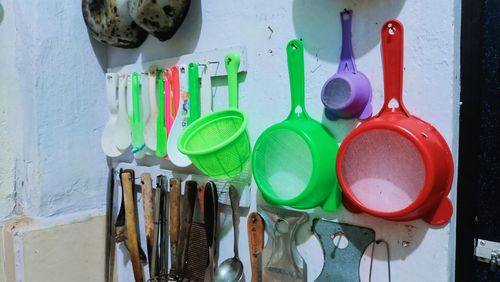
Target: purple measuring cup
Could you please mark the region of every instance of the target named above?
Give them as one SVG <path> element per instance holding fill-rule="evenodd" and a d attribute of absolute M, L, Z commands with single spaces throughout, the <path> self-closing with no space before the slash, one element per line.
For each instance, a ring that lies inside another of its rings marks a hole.
<path fill-rule="evenodd" d="M 328 119 L 333 120 L 340 118 L 353 118 L 366 119 L 372 115 L 372 108 L 371 104 L 372 94 L 372 90 L 371 85 L 368 79 L 364 74 L 357 70 L 352 49 L 351 31 L 352 15 L 352 10 L 345 10 L 340 13 L 342 28 L 342 47 L 339 65 L 337 73 L 327 80 L 323 86 L 321 93 L 321 99 L 325 107 L 325 114 Z"/>

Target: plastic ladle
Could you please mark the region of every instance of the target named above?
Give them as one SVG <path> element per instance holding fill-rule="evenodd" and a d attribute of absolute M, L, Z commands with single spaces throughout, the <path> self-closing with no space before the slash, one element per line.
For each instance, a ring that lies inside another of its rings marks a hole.
<path fill-rule="evenodd" d="M 129 147 L 131 142 L 130 127 L 130 122 L 129 117 L 127 112 L 126 97 L 126 91 L 127 87 L 128 75 L 120 75 L 118 81 L 118 114 L 114 132 L 115 140 L 116 147 L 121 151 L 125 151 Z"/>
<path fill-rule="evenodd" d="M 173 164 L 179 167 L 185 167 L 191 165 L 191 160 L 187 156 L 183 154 L 178 150 L 177 143 L 179 137 L 184 129 L 183 124 L 186 117 L 187 112 L 183 110 L 183 102 L 179 102 L 176 116 L 171 129 L 167 143 L 167 148 L 168 154 L 170 159 Z M 178 78 L 179 87 L 174 87 L 174 90 L 181 92 L 174 95 L 182 96 L 180 100 L 184 102 L 184 97 L 187 96 L 187 74 L 188 70 L 185 65 L 180 65 L 179 68 L 179 80 Z"/>
<path fill-rule="evenodd" d="M 132 105 L 133 103 L 131 122 L 131 132 L 132 152 L 135 154 L 140 154 L 140 152 L 144 150 L 145 146 L 144 139 L 144 124 L 141 118 L 141 86 L 139 80 L 139 74 L 135 71 L 132 75 Z"/>
<path fill-rule="evenodd" d="M 165 111 L 164 102 L 165 104 L 164 89 L 169 87 L 168 80 L 164 78 L 166 73 L 159 70 L 157 78 L 157 98 L 158 114 L 156 123 L 157 129 L 157 141 L 156 156 L 163 159 L 167 154 L 167 133 L 165 123 Z"/>
<path fill-rule="evenodd" d="M 230 186 L 229 190 L 229 194 L 231 205 L 233 225 L 234 241 L 234 257 L 226 259 L 217 269 L 215 276 L 215 281 L 220 282 L 233 282 L 240 281 L 243 274 L 243 264 L 239 258 L 238 249 L 238 217 L 237 213 L 238 205 L 238 193 L 234 186 Z"/>
<path fill-rule="evenodd" d="M 157 138 L 156 123 L 158 115 L 158 110 L 156 94 L 156 75 L 157 71 L 156 66 L 152 66 L 149 70 L 148 75 L 148 91 L 149 103 L 150 111 L 144 129 L 144 138 L 145 144 L 150 151 L 156 151 L 157 143 Z"/>
<path fill-rule="evenodd" d="M 336 74 L 327 80 L 322 89 L 321 94 L 321 99 L 325 107 L 325 113 L 326 117 L 332 120 L 340 118 L 355 118 L 366 119 L 372 115 L 372 107 L 371 105 L 372 91 L 371 85 L 368 79 L 364 74 L 357 70 L 352 49 L 351 30 L 352 14 L 352 10 L 345 10 L 340 13 L 342 28 L 342 48 L 339 66 Z"/>
<path fill-rule="evenodd" d="M 116 73 L 107 73 L 106 76 L 106 90 L 107 96 L 108 106 L 110 113 L 110 117 L 103 131 L 101 138 L 101 146 L 103 151 L 107 156 L 112 157 L 117 157 L 123 153 L 116 147 L 115 136 L 115 130 L 117 118 L 118 108 L 117 97 L 117 90 L 118 78 Z"/>

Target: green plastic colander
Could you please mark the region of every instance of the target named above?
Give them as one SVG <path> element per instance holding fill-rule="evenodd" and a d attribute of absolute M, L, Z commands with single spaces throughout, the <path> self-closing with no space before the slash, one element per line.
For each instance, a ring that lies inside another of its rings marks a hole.
<path fill-rule="evenodd" d="M 257 184 L 265 200 L 270 203 L 277 205 L 284 205 L 299 209 L 307 209 L 322 206 L 324 210 L 331 211 L 337 209 L 341 201 L 341 192 L 338 184 L 335 167 L 338 145 L 335 139 L 322 124 L 312 118 L 307 114 L 305 106 L 304 61 L 303 46 L 301 40 L 293 40 L 288 43 L 287 52 L 291 93 L 291 110 L 287 119 L 266 129 L 258 139 L 255 145 L 252 160 L 253 173 Z"/>
<path fill-rule="evenodd" d="M 237 75 L 240 62 L 239 54 L 235 53 L 229 53 L 225 59 L 225 64 L 228 77 L 229 99 L 229 109 L 218 111 L 207 115 L 197 120 L 188 126 L 179 138 L 178 145 L 179 151 L 188 156 L 196 167 L 208 176 L 218 179 L 225 179 L 237 176 L 244 168 L 250 156 L 251 150 L 248 134 L 246 129 L 247 125 L 247 116 L 242 112 L 238 110 L 238 82 Z"/>

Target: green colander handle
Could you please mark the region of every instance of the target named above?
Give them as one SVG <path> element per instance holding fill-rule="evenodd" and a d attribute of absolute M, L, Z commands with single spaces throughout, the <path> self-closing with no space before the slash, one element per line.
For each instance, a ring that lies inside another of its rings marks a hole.
<path fill-rule="evenodd" d="M 189 98 L 189 116 L 187 122 L 188 126 L 189 125 L 200 117 L 201 113 L 200 100 L 200 92 L 199 71 L 198 64 L 191 62 L 188 67 L 188 78 L 189 82 L 188 86 Z"/>
<path fill-rule="evenodd" d="M 287 58 L 289 74 L 291 95 L 291 110 L 288 119 L 299 118 L 307 118 L 309 117 L 306 111 L 305 106 L 305 87 L 304 60 L 303 45 L 301 41 L 297 39 L 294 39 L 289 42 L 287 46 Z"/>
<path fill-rule="evenodd" d="M 238 71 L 240 64 L 240 55 L 237 53 L 228 53 L 225 58 L 225 64 L 228 78 L 229 98 L 229 108 L 234 109 L 238 109 Z"/>

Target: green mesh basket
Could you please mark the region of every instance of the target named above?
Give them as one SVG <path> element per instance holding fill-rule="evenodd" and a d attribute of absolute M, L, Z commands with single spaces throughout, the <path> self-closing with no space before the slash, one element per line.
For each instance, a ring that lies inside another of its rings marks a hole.
<path fill-rule="evenodd" d="M 247 118 L 245 114 L 238 110 L 238 87 L 237 74 L 240 60 L 238 54 L 233 53 L 226 55 L 225 62 L 228 75 L 229 97 L 229 105 L 230 109 L 218 111 L 201 118 L 189 125 L 179 138 L 178 145 L 179 151 L 188 156 L 196 167 L 204 173 L 212 178 L 223 179 L 231 178 L 238 175 L 244 168 L 250 156 L 251 150 L 248 134 L 246 129 L 247 125 Z"/>

